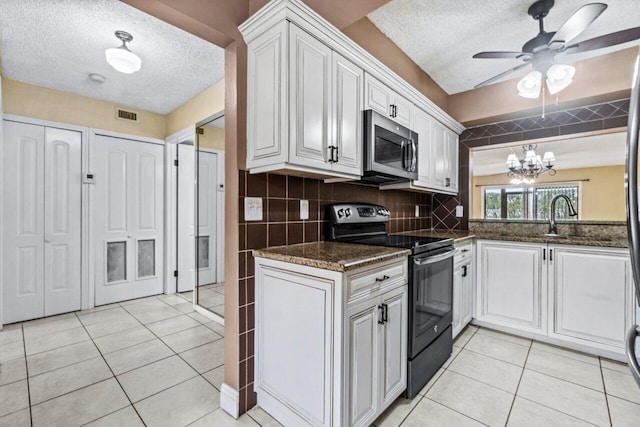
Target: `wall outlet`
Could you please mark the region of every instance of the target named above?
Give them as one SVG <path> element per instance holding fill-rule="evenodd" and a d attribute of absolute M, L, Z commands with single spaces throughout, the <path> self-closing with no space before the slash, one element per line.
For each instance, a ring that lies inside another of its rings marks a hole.
<path fill-rule="evenodd" d="M 419 205 L 415 205 L 415 217 L 419 217 L 420 216 L 420 212 Z"/>
<path fill-rule="evenodd" d="M 244 217 L 245 221 L 261 221 L 263 218 L 263 208 L 262 198 L 258 197 L 245 197 L 244 202 Z"/>
<path fill-rule="evenodd" d="M 457 207 L 456 205 L 455 213 L 456 217 L 463 217 L 464 213 L 463 211 L 463 207 L 462 205 L 458 205 Z"/>
<path fill-rule="evenodd" d="M 309 218 L 309 201 L 307 200 L 300 200 L 300 219 L 303 220 L 308 220 Z"/>

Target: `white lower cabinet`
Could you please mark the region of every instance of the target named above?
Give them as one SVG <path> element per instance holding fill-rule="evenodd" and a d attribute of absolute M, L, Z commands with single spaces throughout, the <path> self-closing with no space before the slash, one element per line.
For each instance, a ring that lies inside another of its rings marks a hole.
<path fill-rule="evenodd" d="M 345 426 L 368 426 L 406 389 L 408 288 L 406 258 L 398 259 L 346 273 L 341 273 L 256 257 L 256 283 L 255 388 L 258 404 L 284 425 Z M 370 268 L 376 270 L 367 289 L 360 286 L 357 296 L 348 297 L 352 281 L 363 279 Z M 398 275 L 398 268 L 404 273 Z"/>
<path fill-rule="evenodd" d="M 461 245 L 456 245 L 456 253 L 454 257 L 453 300 L 453 338 L 455 338 L 464 327 L 472 320 L 473 314 L 473 294 L 474 290 L 473 269 L 474 252 L 473 249 L 473 242 L 468 242 Z"/>
<path fill-rule="evenodd" d="M 624 354 L 624 337 L 627 330 L 634 322 L 634 297 L 629 255 L 626 249 L 494 241 L 478 241 L 477 322 L 481 325 L 494 326 L 513 333 L 525 332 L 527 336 L 541 337 L 550 342 L 611 357 Z"/>

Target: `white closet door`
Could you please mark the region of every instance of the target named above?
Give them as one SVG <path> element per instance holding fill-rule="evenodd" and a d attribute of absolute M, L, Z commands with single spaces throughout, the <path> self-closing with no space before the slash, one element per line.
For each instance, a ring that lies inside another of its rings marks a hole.
<path fill-rule="evenodd" d="M 3 166 L 4 197 L 3 201 L 4 219 L 3 224 L 4 266 L 3 278 L 4 288 L 4 324 L 78 310 L 81 306 L 81 132 L 6 121 L 4 125 L 4 140 L 5 154 Z"/>
<path fill-rule="evenodd" d="M 44 127 L 13 122 L 4 122 L 3 199 L 3 266 L 3 285 L 4 306 L 3 323 L 10 323 L 44 316 L 44 220 Z"/>
<path fill-rule="evenodd" d="M 162 145 L 106 136 L 97 136 L 92 152 L 96 173 L 95 233 L 97 245 L 96 252 L 96 270 L 95 303 L 98 305 L 162 293 L 163 251 L 163 159 L 164 151 Z"/>
<path fill-rule="evenodd" d="M 216 250 L 217 246 L 216 223 L 217 159 L 217 154 L 199 150 L 198 155 L 198 234 L 196 239 L 197 251 L 198 279 L 198 286 L 216 283 L 217 278 L 216 273 Z"/>
<path fill-rule="evenodd" d="M 194 194 L 195 190 L 194 145 L 178 144 L 177 148 L 179 161 L 178 170 L 178 183 L 177 202 L 178 206 L 177 225 L 178 234 L 177 263 L 178 269 L 177 292 L 183 292 L 193 290 L 195 282 L 195 205 Z"/>
<path fill-rule="evenodd" d="M 81 156 L 81 132 L 46 127 L 44 131 L 45 147 L 44 189 L 44 316 L 77 310 L 81 308 Z"/>

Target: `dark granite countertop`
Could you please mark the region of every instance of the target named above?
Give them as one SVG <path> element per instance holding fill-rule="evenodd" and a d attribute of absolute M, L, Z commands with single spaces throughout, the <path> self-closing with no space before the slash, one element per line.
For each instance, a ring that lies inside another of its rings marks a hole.
<path fill-rule="evenodd" d="M 405 249 L 333 242 L 315 242 L 284 246 L 272 247 L 253 251 L 254 257 L 262 257 L 312 267 L 341 272 L 348 271 L 389 260 L 408 256 L 411 252 Z"/>
<path fill-rule="evenodd" d="M 557 237 L 545 236 L 543 235 L 535 236 L 510 235 L 495 233 L 474 232 L 476 239 L 535 243 L 561 244 L 570 245 L 595 246 L 601 247 L 624 248 L 628 248 L 628 243 L 627 239 L 622 238 L 598 236 L 572 236 L 560 235 Z"/>

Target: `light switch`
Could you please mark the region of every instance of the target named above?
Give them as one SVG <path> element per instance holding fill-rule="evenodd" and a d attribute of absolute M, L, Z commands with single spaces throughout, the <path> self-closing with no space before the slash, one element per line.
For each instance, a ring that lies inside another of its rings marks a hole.
<path fill-rule="evenodd" d="M 455 213 L 456 217 L 463 217 L 464 213 L 463 212 L 463 207 L 462 205 L 458 205 L 457 207 L 456 205 Z"/>
<path fill-rule="evenodd" d="M 303 220 L 308 220 L 309 218 L 309 201 L 307 200 L 300 200 L 300 219 Z"/>
<path fill-rule="evenodd" d="M 262 202 L 262 198 L 258 197 L 245 197 L 244 202 L 244 213 L 245 221 L 261 221 L 263 218 Z"/>

